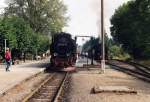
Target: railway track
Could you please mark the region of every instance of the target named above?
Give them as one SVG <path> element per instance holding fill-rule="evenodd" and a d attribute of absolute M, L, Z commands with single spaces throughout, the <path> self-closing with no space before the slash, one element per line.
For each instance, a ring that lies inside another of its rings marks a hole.
<path fill-rule="evenodd" d="M 54 73 L 52 74 L 38 86 L 34 91 L 27 96 L 26 96 L 22 102 L 61 102 L 61 98 L 63 90 L 64 90 L 65 84 L 69 77 L 69 73 L 68 72 L 65 72 L 61 73 Z"/>
<path fill-rule="evenodd" d="M 150 82 L 150 71 L 149 67 L 146 67 L 142 65 L 132 62 L 128 62 L 117 60 L 113 60 L 109 61 L 106 63 L 110 65 L 114 67 L 112 68 L 126 73 L 133 76 L 138 78 L 144 81 Z"/>

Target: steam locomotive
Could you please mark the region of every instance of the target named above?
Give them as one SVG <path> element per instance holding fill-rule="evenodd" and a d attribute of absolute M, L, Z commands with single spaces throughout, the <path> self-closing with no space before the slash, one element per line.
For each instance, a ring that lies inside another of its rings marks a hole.
<path fill-rule="evenodd" d="M 51 66 L 58 68 L 58 67 L 61 68 L 69 67 L 74 65 L 76 61 L 76 52 L 77 48 L 76 46 L 76 42 L 75 40 L 71 38 L 71 34 L 63 32 L 55 34 L 54 35 L 52 38 L 52 42 L 50 46 L 51 60 L 50 58 Z"/>

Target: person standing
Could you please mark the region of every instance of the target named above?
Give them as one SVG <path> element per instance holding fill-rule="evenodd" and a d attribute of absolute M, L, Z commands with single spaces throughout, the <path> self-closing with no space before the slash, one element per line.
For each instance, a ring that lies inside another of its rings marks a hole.
<path fill-rule="evenodd" d="M 9 68 L 11 64 L 11 54 L 9 48 L 6 48 L 5 56 L 6 66 L 6 71 L 10 71 Z"/>

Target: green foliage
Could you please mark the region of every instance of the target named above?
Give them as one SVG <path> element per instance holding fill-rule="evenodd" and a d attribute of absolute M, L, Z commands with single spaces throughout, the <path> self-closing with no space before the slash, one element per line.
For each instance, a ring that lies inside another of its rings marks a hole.
<path fill-rule="evenodd" d="M 95 45 L 102 42 L 101 41 L 99 38 L 91 38 L 90 40 L 86 42 L 83 46 L 83 51 L 87 51 Z M 112 43 L 112 40 L 108 38 L 107 34 L 105 34 L 105 44 L 109 49 L 109 45 L 110 47 Z"/>
<path fill-rule="evenodd" d="M 85 53 L 86 52 L 96 44 L 99 43 L 99 39 L 97 38 L 92 38 L 84 44 L 82 49 Z"/>
<path fill-rule="evenodd" d="M 48 34 L 50 32 L 54 33 L 60 31 L 62 31 L 62 26 L 63 28 L 66 24 L 67 19 L 68 19 L 65 15 L 67 9 L 63 2 L 64 1 L 58 0 L 11 0 L 8 7 L 5 10 L 5 16 L 10 16 L 15 15 L 19 17 L 22 17 L 25 21 L 29 23 L 31 28 L 36 32 L 44 34 Z"/>
<path fill-rule="evenodd" d="M 145 66 L 150 67 L 150 60 L 137 60 L 134 62 L 136 62 Z"/>
<path fill-rule="evenodd" d="M 134 1 L 130 1 L 126 4 L 124 4 L 118 8 L 113 16 L 112 15 L 111 22 L 112 25 L 111 30 L 111 34 L 116 42 L 117 42 L 123 45 L 122 47 L 128 52 L 135 58 L 150 58 L 150 38 L 149 34 L 150 36 L 149 28 L 150 30 L 150 4 L 149 0 L 132 0 Z"/>
<path fill-rule="evenodd" d="M 128 54 L 125 52 L 124 52 L 122 48 L 116 45 L 114 45 L 110 47 L 109 50 L 109 55 L 111 59 L 117 59 L 122 60 L 126 60 L 130 58 L 129 54 Z"/>
<path fill-rule="evenodd" d="M 50 34 L 55 34 L 53 33 L 62 31 L 62 29 L 66 24 L 68 18 L 65 15 L 67 9 L 62 0 L 6 0 L 7 4 L 8 2 L 8 7 L 6 7 L 4 12 L 5 13 L 0 16 L 0 48 L 3 48 L 0 52 L 1 55 L 5 54 L 4 53 L 4 39 L 7 39 L 7 47 L 9 47 L 20 56 L 22 55 L 19 53 L 24 53 L 29 55 L 34 54 L 41 54 L 48 50 L 49 48 L 49 38 Z"/>
<path fill-rule="evenodd" d="M 29 44 L 30 46 L 30 42 L 31 38 L 30 38 L 33 33 L 32 29 L 29 26 L 23 19 L 19 18 L 14 16 L 15 17 L 4 18 L 6 19 L 1 20 L 1 32 L 7 41 L 9 45 L 10 48 L 16 48 L 22 50 L 26 50 L 23 48 L 27 48 L 28 49 Z"/>
<path fill-rule="evenodd" d="M 19 18 L 14 16 L 12 17 L 8 17 L 10 18 L 5 17 L 5 19 L 1 20 L 0 21 L 0 33 L 3 38 L 2 39 L 4 42 L 4 39 L 7 39 L 7 47 L 11 48 L 9 49 L 14 49 L 14 48 L 18 50 L 19 50 L 20 53 L 25 52 L 32 52 L 32 54 L 35 54 L 36 50 L 40 52 L 38 53 L 43 53 L 49 48 L 49 44 L 48 42 L 49 40 L 47 36 L 45 35 L 43 35 L 39 33 L 34 33 L 34 31 L 30 28 L 29 24 L 25 22 L 22 18 Z M 4 50 L 4 46 L 3 44 L 3 48 Z"/>
<path fill-rule="evenodd" d="M 1 18 L 0 23 L 0 33 L 2 37 L 3 45 L 4 48 L 4 39 L 7 39 L 7 46 L 9 43 L 9 47 L 12 48 L 13 46 L 16 47 L 17 46 L 16 43 L 17 42 L 15 32 L 16 32 L 16 28 L 13 27 L 15 26 L 11 23 L 11 19 L 3 20 Z"/>
<path fill-rule="evenodd" d="M 39 34 L 38 37 L 38 43 L 37 41 L 38 47 L 37 46 L 39 54 L 41 54 L 46 51 L 47 51 L 48 48 L 49 50 L 50 43 L 49 42 L 49 38 L 45 35 L 43 35 Z"/>
<path fill-rule="evenodd" d="M 108 35 L 105 35 L 105 50 L 108 50 L 104 53 L 107 54 L 108 54 L 108 58 L 112 59 L 116 59 L 125 60 L 130 59 L 130 55 L 121 48 L 123 47 L 119 47 L 118 44 L 117 44 L 111 39 L 106 36 Z M 95 39 L 92 40 L 92 39 L 86 42 L 83 46 L 83 50 L 84 52 L 90 50 L 88 49 L 92 48 L 92 46 L 96 45 L 100 42 L 99 38 L 95 38 Z"/>

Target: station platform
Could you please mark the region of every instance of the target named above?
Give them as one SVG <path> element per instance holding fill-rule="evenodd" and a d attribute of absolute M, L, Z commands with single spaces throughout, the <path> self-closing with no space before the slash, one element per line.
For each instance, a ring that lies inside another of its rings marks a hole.
<path fill-rule="evenodd" d="M 11 65 L 10 69 L 11 70 L 6 72 L 5 69 L 5 65 L 3 64 L 4 65 L 0 65 L 0 95 L 2 94 L 13 87 L 14 86 L 25 80 L 30 77 L 35 75 L 43 71 L 44 71 L 45 68 L 49 61 L 48 59 L 44 59 L 46 60 L 32 61 L 28 62 L 17 65 Z"/>
<path fill-rule="evenodd" d="M 85 67 L 83 66 L 85 65 L 91 65 L 91 59 L 84 57 L 83 58 L 79 57 L 76 62 L 75 66 L 79 68 Z M 95 65 L 100 65 L 95 61 L 93 61 L 94 66 Z"/>
<path fill-rule="evenodd" d="M 66 100 L 69 102 L 150 102 L 150 84 L 146 82 L 140 80 L 136 78 L 121 72 L 111 69 L 107 68 L 109 69 L 106 69 L 106 73 L 102 74 L 98 73 L 101 71 L 98 69 L 96 71 L 96 69 L 85 71 L 86 70 L 80 71 L 76 72 L 78 73 L 73 73 L 71 79 L 70 86 L 71 86 L 68 91 L 66 96 L 67 96 Z M 93 93 L 93 89 L 94 87 L 98 87 L 97 91 L 101 91 L 99 92 Z M 130 88 L 135 90 L 136 92 L 126 89 L 127 88 L 131 89 Z M 122 91 L 123 89 L 123 92 L 119 92 L 120 90 Z"/>
<path fill-rule="evenodd" d="M 92 68 L 89 70 L 81 70 L 87 68 L 80 68 L 76 70 L 80 70 L 76 72 L 78 73 L 73 73 L 71 77 L 71 81 L 69 85 L 70 85 L 69 89 L 66 96 L 66 101 L 69 102 L 150 102 L 150 84 L 141 80 L 137 79 L 137 78 L 118 71 L 113 69 L 113 67 L 111 66 L 106 65 L 106 69 L 105 73 L 101 73 L 100 74 L 101 70 L 100 68 Z M 80 64 L 78 65 L 84 64 L 84 63 L 83 59 L 82 59 L 78 61 L 77 65 Z M 96 92 L 93 93 L 93 89 L 96 89 Z M 133 89 L 133 91 L 131 90 L 128 89 Z"/>

